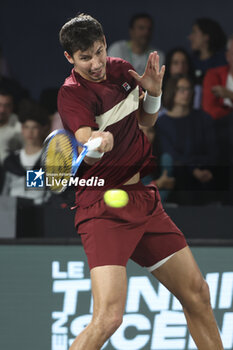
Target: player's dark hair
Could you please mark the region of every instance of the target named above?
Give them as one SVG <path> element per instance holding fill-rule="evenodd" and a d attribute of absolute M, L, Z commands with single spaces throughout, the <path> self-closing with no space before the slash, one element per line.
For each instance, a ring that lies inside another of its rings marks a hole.
<path fill-rule="evenodd" d="M 151 21 L 152 26 L 153 24 L 153 19 L 149 14 L 145 13 L 138 13 L 134 15 L 133 15 L 130 20 L 129 23 L 129 28 L 132 29 L 135 23 L 138 19 L 145 18 Z"/>
<path fill-rule="evenodd" d="M 61 29 L 59 34 L 59 38 L 61 45 L 66 52 L 71 56 L 78 50 L 85 51 L 91 47 L 97 41 L 104 41 L 104 36 L 103 29 L 100 23 L 94 18 L 88 15 L 82 13 L 78 15 L 63 25 Z"/>
<path fill-rule="evenodd" d="M 194 92 L 194 87 L 193 80 L 188 75 L 178 74 L 179 75 L 172 76 L 167 80 L 166 85 L 163 92 L 163 100 L 162 102 L 164 107 L 168 110 L 172 110 L 174 106 L 174 102 L 175 96 L 177 92 L 177 88 L 178 82 L 182 79 L 184 79 L 188 81 L 189 82 L 192 89 Z M 190 102 L 190 108 L 193 104 L 193 95 L 192 98 Z"/>
<path fill-rule="evenodd" d="M 44 126 L 49 124 L 48 112 L 40 105 L 36 102 L 32 100 L 27 100 L 25 99 L 20 103 L 18 115 L 19 119 L 22 124 L 30 120 L 34 121 L 43 126 Z"/>
<path fill-rule="evenodd" d="M 226 35 L 222 28 L 218 22 L 212 19 L 208 18 L 199 18 L 195 20 L 194 25 L 197 25 L 201 31 L 209 36 L 208 47 L 209 52 L 214 53 L 215 53 L 223 49 L 225 49 L 226 43 L 227 40 Z"/>

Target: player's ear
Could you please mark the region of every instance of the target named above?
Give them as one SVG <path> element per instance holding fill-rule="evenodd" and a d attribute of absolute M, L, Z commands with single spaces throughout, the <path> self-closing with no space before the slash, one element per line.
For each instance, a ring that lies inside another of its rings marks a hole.
<path fill-rule="evenodd" d="M 69 62 L 69 63 L 74 64 L 74 62 L 73 58 L 69 55 L 67 51 L 66 52 L 65 50 L 64 55 Z"/>

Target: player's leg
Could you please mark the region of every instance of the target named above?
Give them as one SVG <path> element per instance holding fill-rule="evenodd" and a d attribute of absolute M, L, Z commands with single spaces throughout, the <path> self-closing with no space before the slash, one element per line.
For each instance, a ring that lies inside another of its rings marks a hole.
<path fill-rule="evenodd" d="M 203 278 L 190 250 L 188 247 L 186 247 L 177 252 L 166 262 L 161 266 L 153 271 L 152 273 L 170 292 L 176 296 L 181 303 L 185 314 L 190 332 L 199 350 L 223 350 L 223 347 L 217 326 L 210 303 L 210 298 L 208 285 Z"/>
<path fill-rule="evenodd" d="M 126 268 L 123 266 L 99 266 L 101 267 L 96 267 L 91 270 L 91 275 L 93 299 L 94 301 L 92 321 L 85 329 L 82 333 L 78 335 L 69 350 L 99 350 L 105 342 L 116 330 L 121 324 L 124 311 L 127 291 L 127 283 Z"/>

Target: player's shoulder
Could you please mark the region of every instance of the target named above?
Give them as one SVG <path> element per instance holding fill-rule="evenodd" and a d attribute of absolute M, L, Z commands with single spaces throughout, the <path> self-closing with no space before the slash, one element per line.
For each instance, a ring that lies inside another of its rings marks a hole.
<path fill-rule="evenodd" d="M 66 78 L 62 86 L 60 87 L 63 88 L 65 90 L 69 89 L 73 90 L 71 89 L 75 89 L 82 86 L 81 85 L 81 84 L 76 74 L 75 73 L 74 68 L 73 68 L 70 75 Z"/>
<path fill-rule="evenodd" d="M 77 76 L 75 75 L 74 68 L 69 76 L 67 77 L 62 85 L 59 90 L 58 97 L 59 98 L 65 97 L 69 95 L 71 96 L 76 95 L 82 95 L 82 93 L 87 93 L 86 88 L 79 80 Z"/>

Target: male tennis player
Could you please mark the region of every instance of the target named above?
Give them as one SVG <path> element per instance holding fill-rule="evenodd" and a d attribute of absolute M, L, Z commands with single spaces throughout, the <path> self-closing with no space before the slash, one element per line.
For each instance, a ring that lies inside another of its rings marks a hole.
<path fill-rule="evenodd" d="M 121 324 L 125 305 L 127 285 L 126 265 L 129 258 L 148 269 L 153 275 L 177 297 L 182 304 L 190 332 L 199 350 L 222 350 L 223 348 L 211 307 L 208 287 L 200 272 L 183 235 L 163 210 L 157 188 L 145 187 L 140 183 L 140 177 L 151 171 L 150 164 L 152 159 L 150 144 L 137 125 L 151 126 L 155 123 L 160 104 L 161 88 L 165 67 L 159 68 L 159 58 L 156 52 L 150 53 L 145 73 L 140 77 L 128 62 L 115 58 L 106 57 L 106 41 L 100 23 L 89 15 L 82 14 L 65 23 L 60 32 L 60 41 L 67 59 L 75 67 L 59 91 L 58 106 L 65 128 L 71 131 L 80 142 L 84 143 L 91 137 L 101 136 L 103 140 L 98 150 L 88 153 L 85 162 L 84 177 L 97 176 L 106 179 L 106 188 L 122 188 L 129 193 L 129 202 L 126 207 L 118 209 L 107 207 L 103 200 L 103 191 L 97 190 L 77 189 L 77 207 L 76 222 L 77 230 L 80 234 L 89 263 L 94 301 L 93 317 L 91 322 L 72 344 L 70 350 L 98 350 Z M 146 92 L 142 93 L 142 87 Z"/>

